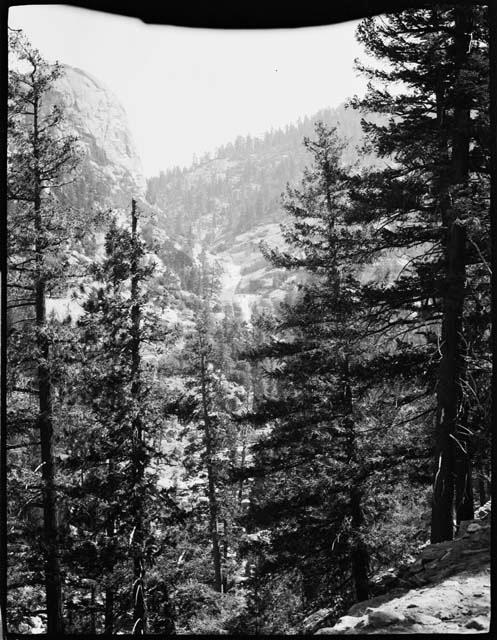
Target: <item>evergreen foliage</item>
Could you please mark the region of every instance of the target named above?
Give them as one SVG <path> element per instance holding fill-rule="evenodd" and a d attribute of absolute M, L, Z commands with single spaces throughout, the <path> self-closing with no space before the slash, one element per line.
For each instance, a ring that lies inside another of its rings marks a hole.
<path fill-rule="evenodd" d="M 352 193 L 357 209 L 355 220 L 373 229 L 363 236 L 364 253 L 375 257 L 387 251 L 402 251 L 408 260 L 400 277 L 387 285 L 373 283 L 364 290 L 365 299 L 375 310 L 371 318 L 380 323 L 379 334 L 391 341 L 392 330 L 403 337 L 410 356 L 404 359 L 406 371 L 414 357 L 428 369 L 434 362 L 438 368 L 431 387 L 436 407 L 434 443 L 434 491 L 432 513 L 432 542 L 436 542 L 453 537 L 453 522 L 473 517 L 472 468 L 479 441 L 488 428 L 483 422 L 474 434 L 473 411 L 481 417 L 482 406 L 488 406 L 488 387 L 474 384 L 472 364 L 480 348 L 474 340 L 475 328 L 488 340 L 489 318 L 488 292 L 489 224 L 487 203 L 489 149 L 487 77 L 488 38 L 485 11 L 479 7 L 437 6 L 362 21 L 357 35 L 367 52 L 387 63 L 381 70 L 360 67 L 372 80 L 366 97 L 351 102 L 363 111 L 389 115 L 388 124 L 379 126 L 364 119 L 364 128 L 369 137 L 369 148 L 388 161 L 385 168 L 358 177 Z M 476 365 L 477 377 L 481 374 L 481 365 Z"/>
<path fill-rule="evenodd" d="M 331 624 L 353 604 L 372 597 L 378 575 L 410 557 L 423 542 L 450 540 L 461 521 L 473 518 L 476 495 L 483 505 L 490 495 L 490 287 L 488 67 L 488 27 L 484 8 L 461 3 L 412 9 L 360 21 L 356 39 L 379 64 L 357 68 L 371 80 L 365 96 L 259 138 L 241 137 L 183 170 L 177 168 L 147 181 L 147 203 L 138 203 L 129 179 L 131 210 L 98 211 L 99 203 L 113 199 L 105 182 L 81 184 L 81 148 L 53 95 L 63 67 L 48 64 L 19 31 L 11 31 L 8 108 L 8 297 L 7 320 L 9 631 L 88 634 L 292 634 L 302 630 L 305 617 L 323 607 Z M 221 264 L 239 235 L 247 262 L 223 271 Z M 283 212 L 280 246 L 254 245 L 264 227 L 270 240 Z M 246 308 L 238 307 L 230 297 L 245 296 Z M 61 313 L 57 302 L 64 302 L 72 313 Z"/>
<path fill-rule="evenodd" d="M 27 40 L 22 32 L 10 31 L 9 35 L 10 57 L 8 92 L 8 169 L 7 192 L 9 208 L 8 235 L 8 252 L 9 274 L 7 286 L 11 294 L 8 301 L 9 327 L 8 355 L 9 359 L 10 436 L 15 434 L 31 451 L 30 457 L 15 452 L 11 465 L 20 464 L 15 473 L 19 480 L 24 477 L 23 466 L 34 455 L 37 462 L 34 472 L 27 472 L 26 485 L 31 495 L 23 494 L 24 508 L 32 505 L 43 509 L 41 529 L 42 541 L 35 554 L 36 580 L 43 574 L 48 633 L 63 632 L 62 599 L 62 583 L 59 542 L 59 518 L 57 508 L 54 418 L 55 391 L 54 382 L 60 375 L 58 369 L 61 365 L 54 355 L 54 343 L 64 339 L 59 333 L 57 325 L 47 315 L 47 296 L 53 295 L 65 284 L 61 281 L 70 275 L 68 247 L 78 231 L 78 218 L 71 219 L 59 203 L 58 194 L 63 183 L 69 180 L 78 160 L 74 137 L 66 134 L 63 127 L 63 115 L 57 105 L 48 111 L 43 107 L 47 92 L 60 74 L 60 67 L 49 65 Z M 17 531 L 14 540 L 22 545 L 29 533 Z M 36 453 L 32 434 L 38 430 L 40 453 Z M 37 403 L 30 402 L 33 395 Z"/>
<path fill-rule="evenodd" d="M 310 277 L 300 288 L 296 302 L 283 308 L 272 328 L 271 338 L 251 356 L 276 361 L 266 374 L 278 382 L 275 396 L 264 400 L 250 417 L 253 422 L 271 427 L 254 446 L 255 464 L 244 473 L 260 478 L 251 491 L 251 509 L 247 517 L 251 525 L 269 531 L 269 550 L 264 562 L 257 565 L 260 575 L 299 570 L 303 610 L 323 605 L 336 597 L 344 607 L 355 595 L 359 600 L 368 598 L 368 579 L 372 554 L 376 563 L 379 549 L 366 543 L 366 530 L 382 517 L 385 506 L 378 494 L 378 483 L 385 487 L 396 483 L 403 469 L 406 474 L 410 459 L 428 457 L 421 447 L 414 444 L 420 430 L 407 431 L 398 427 L 400 408 L 390 409 L 393 397 L 414 390 L 399 380 L 391 389 L 384 388 L 390 374 L 386 368 L 373 384 L 364 373 L 378 366 L 374 347 L 365 330 L 366 318 L 360 292 L 360 265 L 350 261 L 358 238 L 354 228 L 347 225 L 351 205 L 347 193 L 350 178 L 340 159 L 342 145 L 335 132 L 318 122 L 315 139 L 305 139 L 305 145 L 312 155 L 313 164 L 305 171 L 300 189 L 288 188 L 283 205 L 293 221 L 283 229 L 288 248 L 284 251 L 266 248 L 265 253 L 273 263 L 288 269 L 305 269 Z"/>

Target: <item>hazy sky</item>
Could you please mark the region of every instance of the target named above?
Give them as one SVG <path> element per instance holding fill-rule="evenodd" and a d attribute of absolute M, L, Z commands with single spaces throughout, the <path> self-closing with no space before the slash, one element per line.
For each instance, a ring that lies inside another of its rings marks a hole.
<path fill-rule="evenodd" d="M 10 7 L 9 26 L 22 29 L 49 62 L 57 60 L 86 70 L 109 88 L 123 104 L 147 177 L 175 165 L 190 165 L 194 153 L 199 156 L 241 135 L 259 135 L 273 127 L 279 127 L 327 106 L 334 107 L 351 95 L 364 92 L 365 82 L 353 68 L 353 58 L 365 56 L 354 38 L 355 21 L 332 26 L 277 30 L 211 30 L 143 24 L 140 20 L 60 5 Z"/>

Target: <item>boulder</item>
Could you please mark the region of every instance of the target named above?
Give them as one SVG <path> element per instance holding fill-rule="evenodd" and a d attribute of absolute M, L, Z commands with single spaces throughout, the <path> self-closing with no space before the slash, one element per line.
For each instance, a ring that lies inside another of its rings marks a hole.
<path fill-rule="evenodd" d="M 475 519 L 484 520 L 488 520 L 490 519 L 491 509 L 491 500 L 489 500 L 489 501 L 480 507 L 475 511 Z"/>
<path fill-rule="evenodd" d="M 400 589 L 398 588 L 391 591 L 387 594 L 378 595 L 368 600 L 362 601 L 351 606 L 348 612 L 349 616 L 362 616 L 374 607 L 378 607 L 383 604 L 390 601 L 395 597 L 405 593 L 406 589 Z"/>
<path fill-rule="evenodd" d="M 322 628 L 317 631 L 315 635 L 323 635 L 331 632 L 335 634 L 339 633 L 348 632 L 359 627 L 363 627 L 365 622 L 364 617 L 359 617 L 347 615 L 341 618 L 332 628 L 328 627 Z"/>
<path fill-rule="evenodd" d="M 320 627 L 325 624 L 330 622 L 330 618 L 335 615 L 334 609 L 324 608 L 315 612 L 303 620 L 301 629 L 304 634 L 312 634 Z"/>
<path fill-rule="evenodd" d="M 473 629 L 478 631 L 487 630 L 488 630 L 489 625 L 487 620 L 486 619 L 482 617 L 477 617 L 479 618 L 473 618 L 466 623 L 465 627 L 469 629 Z"/>
<path fill-rule="evenodd" d="M 384 608 L 382 609 L 375 609 L 368 611 L 368 617 L 367 622 L 368 626 L 375 628 L 404 623 L 406 619 L 404 615 L 390 608 Z"/>
<path fill-rule="evenodd" d="M 423 569 L 423 564 L 421 558 L 418 558 L 415 562 L 410 565 L 409 570 L 410 573 L 417 573 Z"/>
<path fill-rule="evenodd" d="M 410 612 L 406 613 L 406 619 L 413 624 L 428 625 L 438 625 L 441 621 L 440 619 L 434 616 L 416 611 L 417 612 Z M 413 605 L 408 605 L 407 609 L 412 606 Z"/>

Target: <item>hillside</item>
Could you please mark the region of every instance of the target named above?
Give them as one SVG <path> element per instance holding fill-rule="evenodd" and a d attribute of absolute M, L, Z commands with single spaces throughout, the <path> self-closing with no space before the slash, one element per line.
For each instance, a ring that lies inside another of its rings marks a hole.
<path fill-rule="evenodd" d="M 288 185 L 296 186 L 310 160 L 309 155 L 303 145 L 304 137 L 313 137 L 315 123 L 319 121 L 336 128 L 344 143 L 343 163 L 358 170 L 377 162 L 372 155 L 360 156 L 358 151 L 362 143 L 361 116 L 352 109 L 341 105 L 335 109 L 327 108 L 278 130 L 269 131 L 261 138 L 239 137 L 232 143 L 219 148 L 211 155 L 206 155 L 187 168 L 175 168 L 147 180 L 146 198 L 151 205 L 158 209 L 157 224 L 169 237 L 173 238 L 191 255 L 202 246 L 223 270 L 221 299 L 225 303 L 233 304 L 246 320 L 250 320 L 251 312 L 256 308 L 276 309 L 279 302 L 292 297 L 299 274 L 289 275 L 282 270 L 271 267 L 260 253 L 261 240 L 272 246 L 281 246 L 280 224 L 286 221 L 280 200 Z M 395 274 L 403 264 L 402 256 L 395 256 L 385 268 Z"/>
<path fill-rule="evenodd" d="M 471 8 L 445 7 L 372 19 L 357 29 L 355 39 L 380 60 L 391 53 L 393 71 L 362 69 L 371 79 L 364 96 L 308 116 L 258 137 L 242 136 L 190 163 L 145 179 L 125 111 L 111 91 L 83 70 L 46 61 L 21 30 L 10 30 L 8 147 L 7 448 L 9 495 L 7 504 L 9 629 L 16 633 L 170 635 L 315 635 L 486 631 L 489 624 L 489 578 L 492 397 L 489 196 L 484 24 Z M 132 91 L 151 133 L 143 152 L 164 153 L 149 104 L 157 84 L 147 81 L 147 91 Z M 161 124 L 174 124 L 183 145 L 192 119 L 172 118 L 169 101 L 159 101 Z M 217 136 L 213 115 L 195 100 L 189 105 L 207 120 Z M 370 127 L 359 114 L 383 114 Z M 398 27 L 412 29 L 408 38 L 397 38 Z M 160 89 L 170 90 L 166 66 Z M 187 141 L 201 147 L 200 133 Z"/>
<path fill-rule="evenodd" d="M 188 237 L 191 233 L 199 240 L 211 245 L 222 240 L 228 242 L 236 236 L 257 226 L 281 221 L 280 197 L 289 182 L 292 186 L 299 179 L 305 166 L 309 163 L 309 157 L 303 145 L 303 138 L 314 136 L 314 125 L 318 120 L 336 128 L 345 145 L 343 164 L 359 168 L 373 162 L 371 155 L 359 159 L 358 148 L 362 144 L 361 116 L 352 109 L 341 105 L 336 108 L 324 109 L 295 123 L 288 124 L 285 128 L 268 132 L 261 138 L 239 136 L 233 143 L 218 148 L 213 154 L 204 156 L 190 167 L 182 169 L 177 167 L 147 180 L 146 198 L 151 204 L 159 207 L 164 217 L 160 223 L 171 233 Z"/>
<path fill-rule="evenodd" d="M 321 610 L 304 622 L 304 631 L 322 635 L 369 633 L 393 634 L 400 633 L 466 633 L 488 631 L 490 611 L 490 518 L 491 506 L 490 502 L 478 510 L 475 521 L 462 522 L 456 540 L 435 544 L 424 545 L 410 562 L 384 575 L 376 584 L 377 593 L 386 592 L 369 600 L 355 604 L 347 613 L 331 627 L 326 624 L 327 610 Z"/>
<path fill-rule="evenodd" d="M 300 274 L 289 274 L 270 266 L 261 254 L 260 244 L 263 240 L 271 246 L 281 246 L 280 224 L 285 221 L 280 199 L 288 184 L 296 184 L 310 159 L 302 143 L 305 136 L 313 137 L 315 122 L 320 121 L 336 127 L 345 144 L 343 162 L 358 169 L 375 163 L 373 156 L 360 156 L 358 150 L 362 142 L 360 114 L 344 106 L 325 109 L 280 129 L 269 131 L 262 138 L 241 137 L 182 169 L 178 167 L 145 180 L 124 109 L 112 93 L 95 78 L 81 69 L 63 65 L 64 74 L 57 82 L 46 103 L 47 109 L 56 103 L 64 110 L 67 130 L 77 136 L 81 155 L 78 178 L 65 188 L 64 198 L 90 211 L 111 209 L 119 214 L 125 225 L 132 196 L 139 201 L 141 213 L 142 233 L 162 269 L 178 278 L 180 289 L 189 291 L 189 272 L 201 250 L 205 250 L 210 260 L 222 269 L 220 298 L 222 303 L 234 307 L 248 322 L 254 309 L 277 309 L 279 302 L 292 298 Z M 102 250 L 103 232 L 90 232 L 75 256 L 92 257 Z M 374 268 L 374 277 L 393 277 L 407 261 L 401 254 L 387 257 L 384 265 Z M 62 298 L 50 301 L 50 308 L 62 316 L 67 313 L 78 315 L 78 307 L 70 300 Z"/>

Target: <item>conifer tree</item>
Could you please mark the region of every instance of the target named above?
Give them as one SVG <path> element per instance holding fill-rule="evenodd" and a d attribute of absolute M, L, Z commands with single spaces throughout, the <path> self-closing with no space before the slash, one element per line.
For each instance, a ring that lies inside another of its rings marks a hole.
<path fill-rule="evenodd" d="M 391 483 L 398 470 L 402 452 L 386 425 L 379 425 L 370 418 L 377 400 L 370 395 L 370 385 L 364 385 L 364 371 L 370 368 L 382 369 L 374 359 L 375 351 L 366 333 L 365 310 L 360 299 L 359 265 L 351 259 L 356 243 L 356 230 L 346 225 L 349 214 L 349 175 L 341 163 L 341 144 L 335 132 L 318 123 L 314 140 L 306 139 L 304 144 L 312 154 L 313 165 L 305 171 L 300 189 L 289 189 L 283 206 L 292 217 L 292 224 L 283 228 L 288 249 L 278 250 L 266 248 L 265 254 L 275 266 L 303 271 L 308 275 L 294 302 L 282 308 L 281 317 L 273 322 L 271 339 L 255 350 L 252 358 L 271 358 L 275 363 L 267 374 L 278 382 L 275 395 L 260 402 L 258 409 L 249 416 L 253 424 L 266 425 L 265 432 L 253 447 L 256 462 L 245 473 L 263 480 L 254 484 L 247 521 L 271 532 L 272 559 L 265 564 L 268 572 L 291 566 L 301 571 L 304 606 L 316 605 L 333 596 L 332 585 L 349 599 L 353 591 L 359 601 L 369 596 L 369 567 L 371 550 L 366 543 L 364 505 L 372 507 L 375 496 L 371 492 L 372 478 L 378 475 Z M 383 391 L 381 378 L 378 384 L 381 403 L 393 392 Z M 371 438 L 370 431 L 378 432 L 376 438 Z"/>
<path fill-rule="evenodd" d="M 305 171 L 301 190 L 289 188 L 284 207 L 294 218 L 293 226 L 285 230 L 285 240 L 297 249 L 294 253 L 273 251 L 266 253 L 274 265 L 287 268 L 304 268 L 318 277 L 303 287 L 300 300 L 286 311 L 283 325 L 286 329 L 286 337 L 263 354 L 284 357 L 281 383 L 289 389 L 283 396 L 283 414 L 288 413 L 272 437 L 262 440 L 260 447 L 273 451 L 269 459 L 283 447 L 283 457 L 291 461 L 287 447 L 297 453 L 297 463 L 304 464 L 312 459 L 311 452 L 316 448 L 328 451 L 322 437 L 332 440 L 338 456 L 347 441 L 351 456 L 355 447 L 355 438 L 353 434 L 352 401 L 347 371 L 349 355 L 336 340 L 338 331 L 346 331 L 343 325 L 343 313 L 350 313 L 351 305 L 350 289 L 353 285 L 352 274 L 340 269 L 336 224 L 344 206 L 345 171 L 340 166 L 341 145 L 334 133 L 319 123 L 316 127 L 316 140 L 305 139 L 304 144 L 313 155 L 314 165 Z M 357 561 L 354 574 L 358 599 L 367 598 L 367 553 L 364 557 L 357 547 L 354 554 Z M 319 583 L 315 575 L 315 565 L 305 562 L 302 567 L 304 600 L 309 603 L 315 600 Z M 311 480 L 304 474 L 307 495 L 295 496 L 297 503 L 301 500 L 312 505 L 329 480 L 326 472 L 316 474 L 319 483 L 313 490 L 307 483 Z M 351 498 L 351 508 L 359 514 L 354 520 L 354 525 L 360 526 L 360 501 Z M 323 378 L 327 369 L 332 380 L 331 387 Z M 341 424 L 336 423 L 339 414 L 345 417 Z M 323 360 L 316 370 L 318 357 Z M 303 535 L 298 526 L 296 535 Z M 333 363 L 328 359 L 333 351 Z M 290 499 L 284 495 L 283 504 Z M 301 430 L 304 424 L 309 425 L 307 429 Z M 303 382 L 303 376 L 307 377 L 308 383 Z M 330 300 L 334 310 L 330 313 Z M 330 407 L 324 408 L 322 400 Z"/>
<path fill-rule="evenodd" d="M 8 304 L 12 329 L 9 343 L 11 390 L 14 394 L 27 393 L 36 395 L 38 404 L 36 423 L 40 436 L 41 452 L 39 468 L 42 478 L 43 527 L 43 549 L 46 599 L 47 633 L 63 632 L 62 590 L 54 454 L 54 392 L 52 380 L 54 327 L 47 315 L 47 297 L 54 294 L 60 284 L 62 274 L 68 275 L 67 247 L 78 228 L 78 219 L 69 222 L 67 212 L 59 203 L 59 190 L 70 177 L 78 161 L 75 138 L 64 131 L 62 110 L 56 106 L 49 110 L 45 105 L 47 93 L 62 73 L 59 65 L 49 65 L 30 44 L 21 31 L 9 31 L 10 58 L 8 107 L 8 174 L 7 193 L 9 204 L 8 234 L 9 294 Z M 33 308 L 34 318 L 23 311 Z"/>
<path fill-rule="evenodd" d="M 140 635 L 147 630 L 146 573 L 152 562 L 154 550 L 158 546 L 157 529 L 165 528 L 179 511 L 168 491 L 157 486 L 157 474 L 163 461 L 161 452 L 153 448 L 162 427 L 163 398 L 154 396 L 157 391 L 153 367 L 143 361 L 144 352 L 153 357 L 161 341 L 173 339 L 168 327 L 150 307 L 147 283 L 153 273 L 153 264 L 147 263 L 145 248 L 139 236 L 137 206 L 132 200 L 131 231 L 113 221 L 106 236 L 106 258 L 93 266 L 95 284 L 82 302 L 85 313 L 79 321 L 85 365 L 82 399 L 89 406 L 94 423 L 86 438 L 88 453 L 85 490 L 95 503 L 95 533 L 102 542 L 99 579 L 105 584 L 105 632 L 110 633 L 122 626 L 132 605 L 132 633 Z M 131 588 L 123 590 L 122 577 L 130 575 L 126 568 L 131 555 Z M 162 621 L 170 629 L 174 624 L 173 619 Z M 165 580 L 161 588 L 167 600 L 167 585 Z M 164 603 L 164 608 L 170 610 L 170 604 Z"/>
<path fill-rule="evenodd" d="M 363 121 L 371 149 L 387 160 L 385 168 L 358 178 L 355 192 L 357 220 L 370 226 L 363 242 L 366 254 L 378 256 L 388 251 L 403 251 L 409 260 L 392 286 L 370 286 L 362 292 L 374 309 L 375 331 L 390 340 L 393 331 L 403 332 L 412 358 L 429 370 L 436 358 L 439 339 L 441 356 L 430 393 L 435 394 L 434 480 L 431 536 L 433 543 L 453 537 L 453 521 L 471 518 L 473 511 L 471 461 L 472 436 L 468 426 L 469 409 L 465 315 L 474 303 L 471 289 L 488 253 L 486 204 L 488 139 L 486 80 L 487 68 L 486 26 L 482 8 L 446 5 L 400 12 L 385 17 L 365 19 L 358 28 L 358 38 L 369 53 L 387 63 L 382 69 L 360 67 L 372 80 L 366 98 L 351 102 L 366 112 L 387 114 L 391 117 L 386 125 Z M 393 92 L 389 86 L 400 85 L 401 92 Z M 415 333 L 423 337 L 420 345 Z"/>
<path fill-rule="evenodd" d="M 228 588 L 230 566 L 229 555 L 233 553 L 233 529 L 234 515 L 240 507 L 239 488 L 228 483 L 230 470 L 239 463 L 239 432 L 244 430 L 232 421 L 231 415 L 246 401 L 246 391 L 232 378 L 234 364 L 226 353 L 227 344 L 223 342 L 223 333 L 214 316 L 213 307 L 217 305 L 217 296 L 219 289 L 219 268 L 210 263 L 206 253 L 202 250 L 196 270 L 196 295 L 193 327 L 187 332 L 180 373 L 184 382 L 185 391 L 177 401 L 171 404 L 170 411 L 178 416 L 184 427 L 184 434 L 189 443 L 185 451 L 186 481 L 195 481 L 203 493 L 198 499 L 198 505 L 192 514 L 202 521 L 203 503 L 207 506 L 207 521 L 206 525 L 212 562 L 212 583 L 216 592 L 225 593 Z M 224 328 L 229 327 L 224 317 Z"/>

